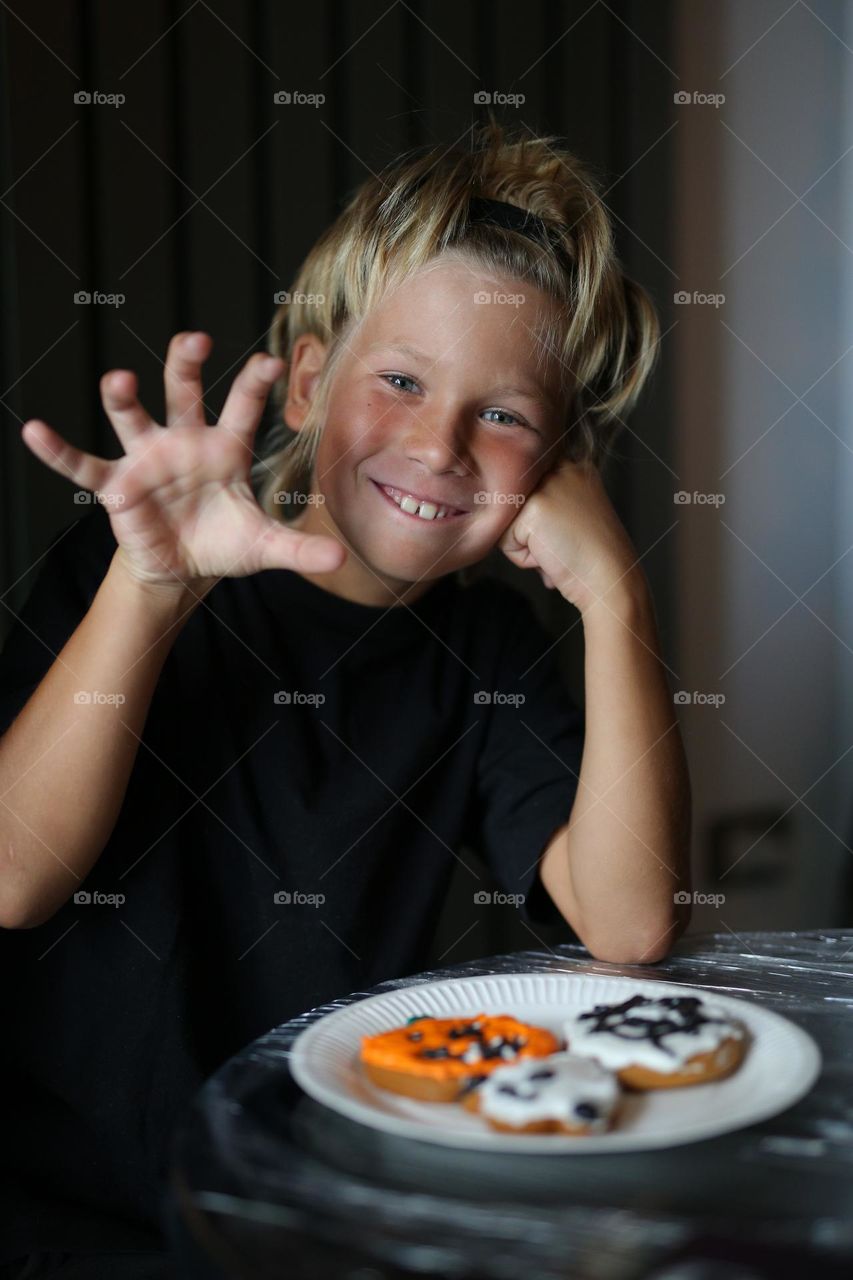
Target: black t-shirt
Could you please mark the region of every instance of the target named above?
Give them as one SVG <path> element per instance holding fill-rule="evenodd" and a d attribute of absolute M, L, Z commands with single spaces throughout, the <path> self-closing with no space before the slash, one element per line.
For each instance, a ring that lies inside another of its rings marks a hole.
<path fill-rule="evenodd" d="M 523 594 L 492 578 L 462 586 L 455 574 L 439 580 L 411 607 L 381 608 L 350 602 L 286 569 L 218 582 L 178 635 L 158 680 L 118 823 L 97 863 L 66 904 L 46 923 L 31 930 L 0 930 L 9 1075 L 2 1089 L 12 1117 L 2 1136 L 8 1166 L 32 1196 L 68 1199 L 78 1205 L 65 1224 L 47 1215 L 34 1238 L 22 1205 L 17 1248 L 95 1245 L 85 1210 L 154 1222 L 173 1128 L 203 1079 L 255 1037 L 308 1008 L 422 968 L 454 866 L 469 846 L 481 854 L 505 894 L 525 894 L 520 910 L 532 923 L 560 921 L 538 875 L 537 861 L 553 832 L 570 818 L 582 751 L 583 715 L 562 686 L 547 637 Z M 41 563 L 34 586 L 0 656 L 0 732 L 5 732 L 91 604 L 117 545 L 106 513 L 100 506 L 62 531 Z M 472 920 L 483 882 L 471 867 Z"/>

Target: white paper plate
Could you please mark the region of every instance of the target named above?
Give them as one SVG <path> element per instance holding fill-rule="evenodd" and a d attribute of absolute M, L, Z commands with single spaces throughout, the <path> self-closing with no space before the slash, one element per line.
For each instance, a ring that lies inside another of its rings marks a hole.
<path fill-rule="evenodd" d="M 326 1015 L 301 1033 L 292 1046 L 290 1066 L 298 1085 L 313 1098 L 353 1120 L 402 1136 L 457 1147 L 530 1153 L 613 1152 L 665 1147 L 715 1136 L 759 1121 L 790 1107 L 810 1089 L 820 1072 L 821 1054 L 812 1037 L 789 1020 L 754 1003 L 679 984 L 565 973 L 519 973 L 468 977 L 418 985 L 374 996 Z M 597 1136 L 507 1134 L 490 1129 L 484 1120 L 457 1104 L 424 1103 L 378 1088 L 363 1075 L 358 1058 L 361 1037 L 388 1030 L 419 1014 L 441 1017 L 508 1014 L 561 1035 L 562 1021 L 599 1003 L 620 1002 L 638 993 L 652 995 L 697 995 L 717 1003 L 745 1023 L 751 1035 L 744 1061 L 731 1077 L 713 1083 L 642 1093 L 627 1093 L 617 1129 Z"/>

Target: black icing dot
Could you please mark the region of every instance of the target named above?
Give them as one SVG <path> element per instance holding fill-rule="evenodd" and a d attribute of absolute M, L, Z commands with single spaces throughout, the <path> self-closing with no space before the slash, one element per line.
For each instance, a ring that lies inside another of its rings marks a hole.
<path fill-rule="evenodd" d="M 423 1037 L 423 1032 L 419 1031 L 409 1032 L 407 1038 L 411 1041 L 415 1042 L 420 1041 Z"/>
<path fill-rule="evenodd" d="M 551 1069 L 542 1069 L 530 1073 L 527 1079 L 534 1080 L 544 1080 L 554 1078 L 555 1072 Z"/>
<path fill-rule="evenodd" d="M 500 1036 L 496 1036 L 483 1046 L 483 1059 L 488 1060 L 498 1058 L 504 1058 L 508 1055 L 502 1051 L 507 1047 L 512 1054 L 517 1054 L 525 1042 L 522 1038 L 516 1037 L 507 1038 Z"/>
<path fill-rule="evenodd" d="M 584 1119 L 596 1119 L 599 1115 L 598 1108 L 593 1104 L 586 1102 L 581 1102 L 574 1107 L 575 1114 Z"/>

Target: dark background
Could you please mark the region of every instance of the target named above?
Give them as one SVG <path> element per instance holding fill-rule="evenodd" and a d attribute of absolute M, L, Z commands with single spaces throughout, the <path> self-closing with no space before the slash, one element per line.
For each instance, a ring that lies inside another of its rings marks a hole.
<path fill-rule="evenodd" d="M 359 183 L 408 145 L 460 139 L 486 111 L 473 98 L 479 90 L 525 94 L 523 106 L 495 110 L 502 120 L 554 134 L 601 171 L 623 265 L 655 298 L 664 332 L 671 323 L 670 216 L 673 157 L 667 130 L 672 111 L 672 4 L 458 0 L 293 4 L 223 0 L 115 4 L 57 1 L 28 5 L 15 0 L 0 13 L 6 91 L 2 127 L 2 447 L 1 626 L 6 627 L 32 587 L 41 557 L 59 530 L 82 514 L 72 485 L 35 460 L 19 438 L 23 421 L 39 416 L 78 446 L 110 458 L 122 452 L 99 400 L 98 381 L 107 369 L 132 367 L 140 377 L 140 398 L 157 418 L 163 414 L 162 367 L 168 340 L 178 329 L 204 329 L 215 341 L 205 372 L 206 403 L 213 422 L 240 365 L 265 344 L 276 291 L 289 286 L 306 251 Z M 664 655 L 671 658 L 674 619 L 672 541 L 662 537 L 672 520 L 671 433 L 669 370 L 662 360 L 607 474 L 609 490 L 641 556 L 654 593 Z M 469 881 L 456 885 L 437 928 L 434 958 L 448 961 L 571 939 L 569 928 L 531 931 L 510 907 L 485 911 L 471 924 Z M 498 553 L 489 568 L 527 591 L 556 639 L 570 689 L 583 702 L 582 633 L 577 613 L 533 576 L 517 572 Z M 281 90 L 326 94 L 323 106 L 276 105 L 272 95 Z M 126 95 L 120 107 L 74 103 L 80 90 Z M 125 294 L 119 306 L 75 304 L 77 291 Z"/>

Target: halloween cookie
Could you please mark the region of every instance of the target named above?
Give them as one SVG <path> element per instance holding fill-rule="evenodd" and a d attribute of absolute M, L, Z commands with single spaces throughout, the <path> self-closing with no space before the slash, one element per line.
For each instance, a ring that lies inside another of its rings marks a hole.
<path fill-rule="evenodd" d="M 563 1024 L 568 1049 L 574 1054 L 593 1058 L 617 1074 L 620 1082 L 628 1088 L 640 1090 L 670 1088 L 718 1080 L 732 1073 L 742 1061 L 746 1047 L 746 1028 L 718 1005 L 695 996 L 671 996 L 652 998 L 638 994 L 618 1004 L 600 1004 Z"/>
<path fill-rule="evenodd" d="M 482 1115 L 492 1128 L 505 1132 L 534 1133 L 556 1132 L 573 1135 L 599 1134 L 611 1127 L 617 1114 L 621 1093 L 617 1077 L 593 1059 L 562 1052 L 540 1061 L 532 1060 L 498 1067 L 475 1088 L 470 1089 L 462 1100 L 465 1107 Z"/>
<path fill-rule="evenodd" d="M 362 1037 L 360 1058 L 363 1070 L 372 1082 L 384 1088 L 424 1101 L 453 1102 L 466 1087 L 481 1081 L 499 1066 L 530 1058 L 537 1059 L 558 1051 L 561 1047 L 557 1038 L 545 1029 L 530 1025 L 507 1015 L 488 1016 L 481 1013 L 471 1017 L 438 1018 L 426 1016 L 411 1017 L 405 1025 L 375 1035 Z"/>

